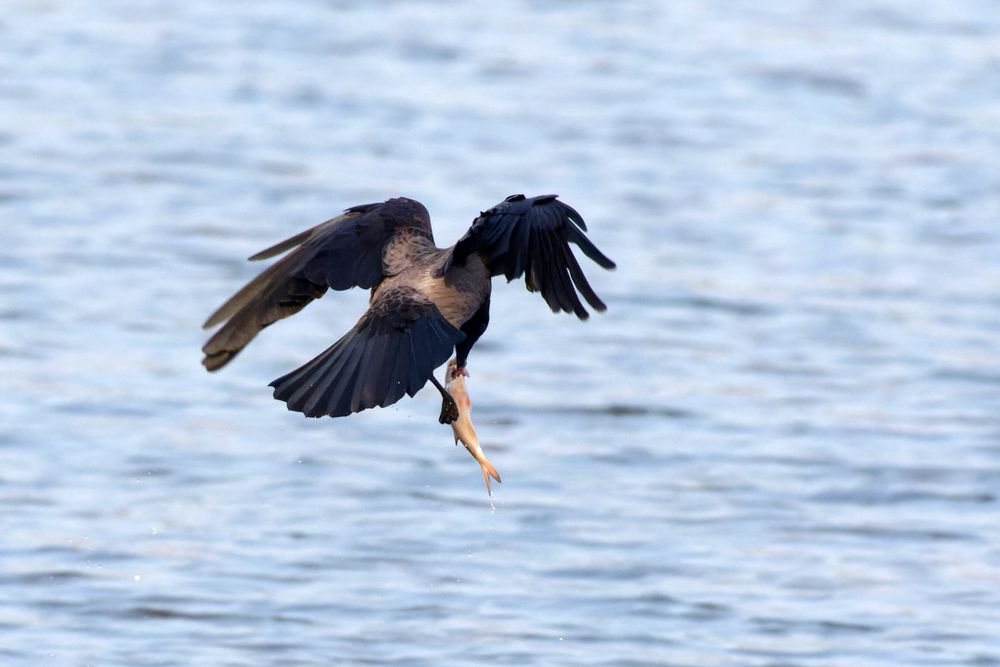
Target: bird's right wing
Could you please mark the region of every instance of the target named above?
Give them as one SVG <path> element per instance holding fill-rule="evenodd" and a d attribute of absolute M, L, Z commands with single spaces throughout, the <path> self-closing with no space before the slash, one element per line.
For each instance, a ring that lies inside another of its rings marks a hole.
<path fill-rule="evenodd" d="M 478 216 L 468 231 L 453 248 L 451 259 L 452 264 L 463 264 L 470 255 L 476 254 L 482 259 L 492 276 L 503 275 L 510 281 L 524 275 L 527 289 L 541 294 L 553 312 L 575 313 L 581 319 L 587 319 L 590 315 L 582 305 L 577 290 L 596 311 L 603 311 L 607 308 L 589 284 L 569 245 L 573 242 L 588 257 L 605 269 L 615 269 L 615 263 L 603 254 L 585 235 L 586 225 L 579 213 L 552 194 L 527 198 L 523 195 L 513 195 Z"/>
<path fill-rule="evenodd" d="M 376 406 L 392 405 L 405 394 L 412 396 L 424 386 L 434 369 L 447 361 L 457 343 L 464 339 L 464 334 L 449 323 L 430 299 L 411 288 L 399 286 L 383 290 L 352 330 L 327 350 L 297 369 L 273 381 L 274 398 L 285 401 L 289 410 L 301 412 L 308 417 L 343 416 Z"/>
<path fill-rule="evenodd" d="M 203 325 L 207 329 L 224 322 L 224 326 L 210 338 L 202 349 L 205 355 L 202 363 L 209 370 L 217 370 L 226 364 L 265 327 L 300 310 L 313 300 L 321 297 L 328 289 L 343 290 L 353 287 L 370 288 L 379 284 L 385 276 L 384 251 L 389 244 L 409 233 L 433 243 L 429 217 L 424 207 L 416 201 L 400 198 L 377 204 L 368 204 L 347 209 L 344 214 L 313 227 L 252 256 L 251 260 L 266 259 L 296 248 L 252 280 L 215 311 Z"/>

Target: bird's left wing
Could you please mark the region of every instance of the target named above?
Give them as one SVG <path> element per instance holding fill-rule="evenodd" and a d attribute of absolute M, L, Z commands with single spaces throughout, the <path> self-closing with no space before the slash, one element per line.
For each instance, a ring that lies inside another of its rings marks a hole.
<path fill-rule="evenodd" d="M 379 284 L 387 273 L 385 250 L 389 244 L 416 236 L 433 245 L 429 217 L 424 206 L 413 200 L 399 198 L 380 203 L 352 207 L 340 215 L 251 256 L 251 260 L 266 259 L 293 250 L 246 285 L 215 311 L 202 326 L 209 328 L 224 322 L 224 326 L 210 338 L 202 349 L 205 355 L 202 363 L 209 370 L 217 370 L 227 363 L 265 327 L 300 310 L 330 289 L 345 290 L 353 287 L 370 288 Z"/>
<path fill-rule="evenodd" d="M 552 194 L 527 198 L 523 195 L 512 195 L 479 216 L 453 249 L 451 263 L 461 265 L 474 253 L 481 258 L 493 276 L 503 275 L 510 281 L 524 275 L 527 290 L 540 292 L 553 312 L 575 313 L 581 319 L 587 319 L 589 314 L 582 304 L 577 291 L 598 312 L 607 308 L 589 284 L 569 245 L 573 242 L 588 257 L 605 269 L 615 269 L 615 263 L 603 254 L 584 234 L 586 224 L 578 212 Z"/>
<path fill-rule="evenodd" d="M 421 293 L 409 287 L 397 286 L 382 290 L 367 311 L 350 331 L 332 346 L 299 368 L 273 381 L 274 397 L 286 402 L 289 410 L 301 412 L 309 417 L 343 416 L 376 406 L 386 407 L 396 402 L 405 394 L 412 396 L 424 386 L 436 368 L 445 362 L 465 335 L 446 320 L 434 303 Z"/>

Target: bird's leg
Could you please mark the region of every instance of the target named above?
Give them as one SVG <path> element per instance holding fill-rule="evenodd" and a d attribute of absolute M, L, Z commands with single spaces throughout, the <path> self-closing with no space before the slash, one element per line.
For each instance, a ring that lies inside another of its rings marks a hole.
<path fill-rule="evenodd" d="M 440 424 L 451 424 L 459 418 L 459 409 L 455 400 L 449 393 L 445 387 L 440 384 L 432 373 L 430 380 L 442 395 L 442 407 L 439 419 Z"/>

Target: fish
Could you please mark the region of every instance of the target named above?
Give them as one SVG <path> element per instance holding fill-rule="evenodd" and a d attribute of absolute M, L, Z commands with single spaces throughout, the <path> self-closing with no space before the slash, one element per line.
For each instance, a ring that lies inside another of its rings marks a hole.
<path fill-rule="evenodd" d="M 447 364 L 445 388 L 458 405 L 458 418 L 451 422 L 456 446 L 460 441 L 481 467 L 488 495 L 492 497 L 491 478 L 502 484 L 500 476 L 494 467 L 486 457 L 479 443 L 479 439 L 471 420 L 471 401 L 466 386 L 467 369 L 457 367 L 457 359 L 452 358 Z"/>

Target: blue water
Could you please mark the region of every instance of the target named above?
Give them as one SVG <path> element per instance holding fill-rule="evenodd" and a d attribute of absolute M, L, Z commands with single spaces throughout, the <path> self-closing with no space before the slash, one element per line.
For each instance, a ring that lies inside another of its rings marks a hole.
<path fill-rule="evenodd" d="M 1000 665 L 1000 51 L 1000 16 L 993 2 L 724 2 L 221 2 L 10 0 L 0 18 L 0 660 L 3 665 L 580 665 L 771 666 Z M 586 216 L 596 243 L 620 264 L 613 274 L 586 267 L 610 310 L 586 323 L 550 314 L 540 297 L 496 281 L 490 330 L 472 354 L 469 387 L 480 438 L 503 478 L 491 512 L 477 465 L 438 422 L 436 391 L 346 419 L 306 420 L 272 399 L 266 384 L 339 338 L 364 309 L 366 294 L 336 293 L 267 331 L 224 372 L 209 376 L 199 365 L 203 318 L 259 269 L 242 258 L 354 204 L 407 194 L 428 205 L 441 246 L 456 240 L 480 210 L 515 192 L 557 192 Z"/>

